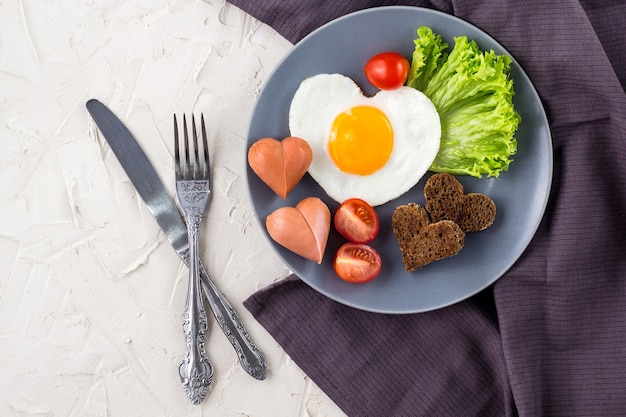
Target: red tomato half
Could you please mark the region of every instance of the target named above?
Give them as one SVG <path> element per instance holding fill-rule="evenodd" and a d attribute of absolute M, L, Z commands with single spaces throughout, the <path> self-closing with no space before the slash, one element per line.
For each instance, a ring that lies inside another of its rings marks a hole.
<path fill-rule="evenodd" d="M 334 262 L 334 267 L 335 271 L 340 278 L 348 282 L 355 283 L 364 283 L 372 280 L 377 277 L 380 272 L 382 264 L 380 256 L 377 251 L 368 245 L 362 244 L 346 243 L 339 248 L 336 254 Z"/>
<path fill-rule="evenodd" d="M 341 235 L 353 243 L 370 243 L 378 234 L 380 225 L 378 216 L 373 207 L 363 200 L 356 198 L 352 198 L 343 202 L 337 210 L 334 216 L 334 225 Z"/>
<path fill-rule="evenodd" d="M 405 57 L 398 53 L 394 52 L 385 52 L 374 56 L 365 64 L 364 71 L 367 79 L 376 87 L 382 90 L 391 90 L 396 89 L 404 85 L 408 77 L 410 66 L 409 62 Z"/>

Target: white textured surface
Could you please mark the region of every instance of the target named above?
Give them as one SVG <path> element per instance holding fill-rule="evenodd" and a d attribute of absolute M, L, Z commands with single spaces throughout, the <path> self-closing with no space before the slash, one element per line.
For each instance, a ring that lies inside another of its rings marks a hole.
<path fill-rule="evenodd" d="M 241 304 L 251 293 L 289 274 L 261 235 L 244 187 L 244 140 L 251 109 L 265 79 L 291 45 L 272 30 L 224 1 L 160 1 L 50 0 L 44 1 L 0 0 L 0 371 L 0 416 L 251 416 L 260 417 L 343 416 L 340 410 L 305 376 Z M 144 148 L 169 190 L 173 192 L 172 149 L 172 113 L 205 112 L 210 136 L 215 185 L 210 211 L 203 225 L 209 240 L 203 247 L 203 260 L 217 283 L 236 308 L 252 336 L 267 357 L 270 373 L 265 381 L 256 381 L 242 370 L 230 344 L 211 320 L 207 349 L 216 371 L 212 390 L 200 407 L 189 404 L 180 386 L 176 370 L 184 352 L 181 321 L 188 274 L 138 196 L 83 106 L 89 98 L 98 98 L 122 118 Z"/>

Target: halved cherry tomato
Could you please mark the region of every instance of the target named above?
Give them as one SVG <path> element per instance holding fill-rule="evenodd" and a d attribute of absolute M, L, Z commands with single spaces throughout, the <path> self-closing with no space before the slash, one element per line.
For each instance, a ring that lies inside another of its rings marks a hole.
<path fill-rule="evenodd" d="M 408 77 L 410 66 L 409 62 L 405 57 L 398 53 L 394 52 L 383 52 L 372 57 L 366 64 L 364 70 L 367 79 L 376 87 L 382 90 L 391 90 L 396 89 L 404 85 Z"/>
<path fill-rule="evenodd" d="M 380 225 L 378 216 L 374 208 L 365 201 L 357 198 L 352 198 L 343 202 L 337 210 L 334 216 L 334 225 L 341 235 L 353 243 L 370 243 L 378 234 Z"/>
<path fill-rule="evenodd" d="M 382 265 L 380 256 L 374 248 L 364 244 L 346 243 L 339 248 L 336 254 L 334 262 L 334 267 L 335 271 L 340 278 L 348 282 L 355 283 L 364 283 L 372 280 L 378 276 L 381 270 Z"/>

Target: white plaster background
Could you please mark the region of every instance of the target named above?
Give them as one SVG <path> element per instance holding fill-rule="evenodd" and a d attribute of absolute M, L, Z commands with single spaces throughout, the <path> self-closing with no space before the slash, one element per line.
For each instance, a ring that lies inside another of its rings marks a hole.
<path fill-rule="evenodd" d="M 251 110 L 265 79 L 292 45 L 269 28 L 222 0 L 40 0 L 0 0 L 0 416 L 47 416 L 97 417 L 212 416 L 298 417 L 343 416 L 342 412 L 307 378 L 241 304 L 251 293 L 289 274 L 261 234 L 245 190 L 244 140 Z M 145 150 L 172 194 L 174 189 L 172 161 L 172 113 L 204 112 L 209 132 L 215 185 L 211 207 L 204 224 L 203 260 L 218 285 L 238 311 L 253 338 L 266 355 L 270 373 L 265 381 L 257 381 L 243 371 L 231 346 L 212 320 L 206 349 L 215 367 L 214 387 L 200 407 L 189 404 L 181 388 L 176 370 L 184 352 L 181 321 L 188 274 L 137 194 L 84 108 L 89 98 L 99 98 L 123 119 Z"/>

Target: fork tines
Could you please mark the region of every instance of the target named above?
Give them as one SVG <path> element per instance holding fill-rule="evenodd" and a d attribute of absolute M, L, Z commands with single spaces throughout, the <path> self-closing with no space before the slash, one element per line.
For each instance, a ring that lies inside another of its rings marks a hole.
<path fill-rule="evenodd" d="M 198 136 L 194 114 L 192 114 L 192 146 L 190 147 L 188 129 L 185 113 L 183 116 L 183 138 L 184 160 L 181 167 L 179 130 L 176 115 L 174 115 L 175 145 L 174 151 L 175 161 L 175 171 L 176 179 L 180 179 L 187 180 L 208 177 L 209 173 L 209 157 L 207 140 L 207 136 L 203 114 L 201 114 L 200 126 L 202 139 L 202 150 L 199 149 Z M 193 164 L 190 158 L 190 149 L 193 151 Z M 202 158 L 199 157 L 202 152 Z"/>

